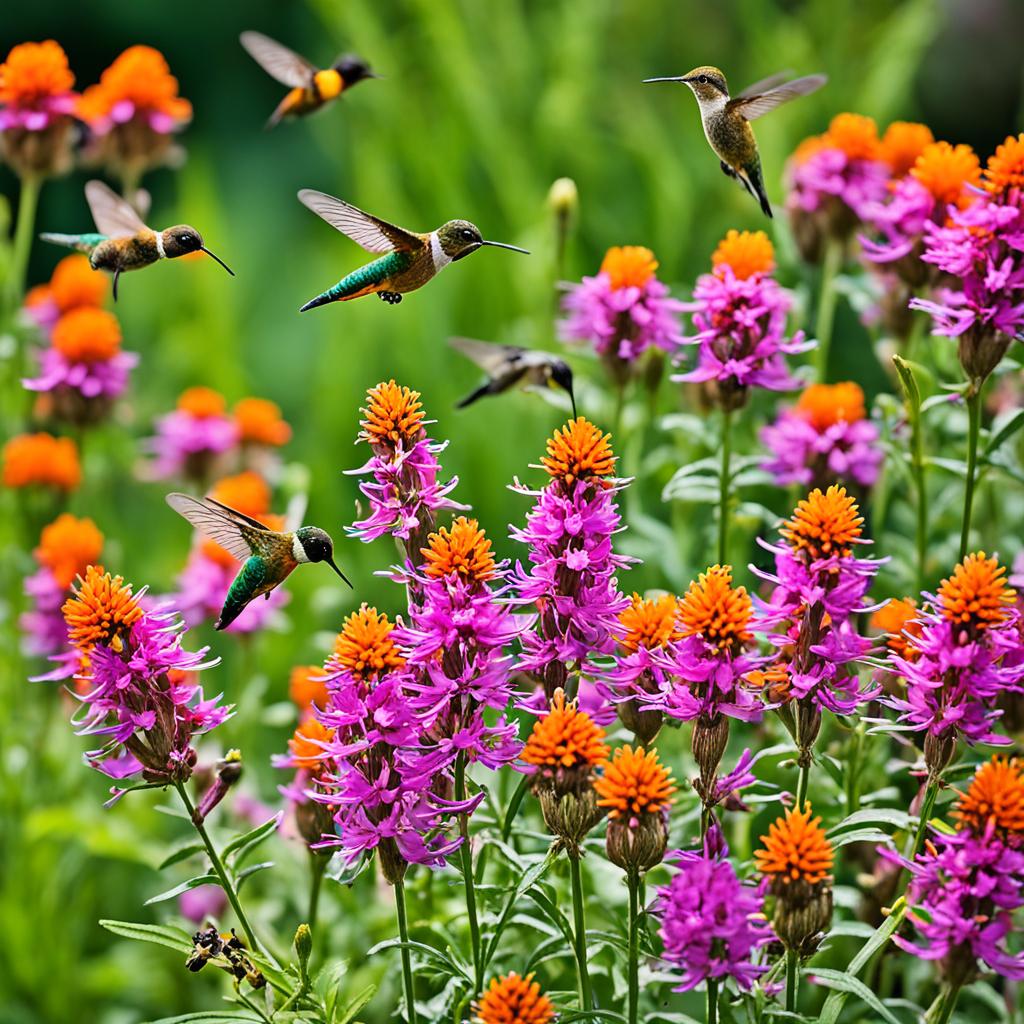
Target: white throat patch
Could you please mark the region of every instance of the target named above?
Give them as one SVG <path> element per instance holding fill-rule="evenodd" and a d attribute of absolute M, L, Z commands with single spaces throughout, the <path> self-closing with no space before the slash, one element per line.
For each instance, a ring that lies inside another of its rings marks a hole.
<path fill-rule="evenodd" d="M 162 233 L 158 231 L 153 233 L 155 234 L 156 246 L 159 258 L 166 258 L 166 254 L 164 248 L 162 240 Z"/>
<path fill-rule="evenodd" d="M 441 245 L 437 232 L 433 231 L 430 235 L 431 254 L 434 267 L 436 271 L 442 269 L 451 262 L 451 258 L 444 251 Z"/>
<path fill-rule="evenodd" d="M 298 536 L 296 534 L 293 538 L 292 551 L 292 555 L 296 562 L 301 563 L 308 563 L 309 559 Z"/>

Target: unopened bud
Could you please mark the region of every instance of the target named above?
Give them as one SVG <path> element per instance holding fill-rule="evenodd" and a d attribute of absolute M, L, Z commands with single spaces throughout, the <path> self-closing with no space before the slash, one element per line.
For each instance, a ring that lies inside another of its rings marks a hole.
<path fill-rule="evenodd" d="M 692 751 L 700 772 L 700 780 L 703 790 L 708 789 L 713 783 L 720 763 L 728 742 L 729 732 L 729 718 L 720 714 L 714 721 L 702 714 L 694 723 L 692 738 Z"/>
<path fill-rule="evenodd" d="M 663 712 L 656 710 L 646 710 L 642 708 L 636 699 L 629 699 L 618 706 L 619 717 L 625 727 L 633 733 L 637 744 L 645 747 L 649 747 L 660 731 L 664 717 Z"/>
<path fill-rule="evenodd" d="M 957 737 L 955 729 L 949 729 L 939 736 L 934 735 L 930 732 L 926 734 L 924 745 L 924 757 L 930 778 L 936 779 L 950 763 L 956 751 L 957 743 Z"/>
<path fill-rule="evenodd" d="M 609 819 L 606 837 L 606 852 L 609 860 L 627 872 L 645 872 L 662 861 L 667 846 L 668 838 L 668 813 L 666 807 L 662 812 L 643 814 L 636 818 L 630 819 L 623 817 Z"/>
<path fill-rule="evenodd" d="M 308 924 L 302 923 L 298 927 L 295 933 L 293 944 L 298 960 L 301 972 L 304 974 L 306 965 L 308 963 L 313 947 L 313 940 L 311 930 Z"/>
<path fill-rule="evenodd" d="M 548 195 L 548 205 L 557 218 L 561 220 L 566 220 L 574 214 L 578 208 L 579 203 L 578 190 L 574 180 L 567 177 L 562 177 L 555 180 L 550 187 Z"/>
<path fill-rule="evenodd" d="M 558 838 L 557 846 L 577 858 L 581 855 L 580 847 L 585 837 L 606 813 L 597 805 L 597 795 L 589 784 L 577 792 L 571 792 L 560 795 L 554 788 L 546 787 L 539 790 L 538 795 L 543 817 L 550 832 Z"/>

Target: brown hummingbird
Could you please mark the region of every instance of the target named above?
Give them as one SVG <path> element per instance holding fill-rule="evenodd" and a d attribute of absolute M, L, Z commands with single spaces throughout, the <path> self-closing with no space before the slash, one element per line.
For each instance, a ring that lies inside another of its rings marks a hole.
<path fill-rule="evenodd" d="M 158 232 L 146 226 L 132 205 L 99 180 L 91 180 L 85 184 L 85 195 L 97 229 L 97 233 L 71 234 L 41 233 L 40 238 L 45 241 L 72 248 L 87 254 L 93 270 L 105 270 L 113 273 L 113 297 L 117 299 L 120 273 L 146 267 L 163 258 L 174 258 L 200 250 L 210 256 L 234 277 L 234 272 L 217 256 L 205 246 L 199 231 L 188 225 L 178 225 Z"/>
<path fill-rule="evenodd" d="M 314 190 L 304 189 L 298 193 L 299 200 L 333 227 L 354 241 L 368 252 L 383 255 L 346 276 L 330 288 L 303 305 L 300 312 L 336 301 L 344 301 L 375 293 L 391 305 L 400 302 L 403 294 L 420 288 L 451 262 L 461 259 L 483 246 L 497 247 L 528 254 L 527 250 L 505 243 L 485 240 L 476 226 L 467 220 L 453 220 L 428 233 L 416 233 L 389 223 L 336 198 Z"/>
<path fill-rule="evenodd" d="M 699 105 L 705 135 L 713 151 L 719 156 L 721 168 L 725 174 L 738 180 L 759 201 L 762 211 L 772 218 L 772 210 L 766 195 L 757 144 L 750 122 L 790 100 L 816 91 L 828 81 L 825 75 L 817 74 L 786 81 L 791 72 L 777 73 L 748 87 L 735 97 L 730 96 L 725 76 L 719 69 L 711 66 L 700 66 L 682 76 L 648 79 L 644 82 L 683 82 L 691 89 Z"/>

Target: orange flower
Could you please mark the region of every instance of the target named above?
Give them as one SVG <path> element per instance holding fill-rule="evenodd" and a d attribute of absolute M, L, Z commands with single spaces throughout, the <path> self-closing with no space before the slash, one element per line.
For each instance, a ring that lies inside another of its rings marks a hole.
<path fill-rule="evenodd" d="M 737 648 L 751 638 L 747 629 L 752 615 L 752 602 L 744 587 L 733 588 L 731 566 L 713 565 L 690 584 L 687 592 L 679 601 L 679 612 L 684 636 L 699 635 L 708 643 L 720 650 Z"/>
<path fill-rule="evenodd" d="M 822 432 L 840 422 L 854 423 L 865 418 L 866 414 L 864 394 L 860 386 L 853 382 L 843 382 L 832 385 L 824 384 L 811 384 L 802 392 L 795 406 L 795 411 L 818 431 Z"/>
<path fill-rule="evenodd" d="M 75 79 L 69 68 L 66 53 L 55 40 L 47 40 L 41 43 L 28 42 L 14 46 L 10 51 L 5 62 L 0 65 L 0 106 L 31 106 L 41 101 L 67 94 L 73 87 Z"/>
<path fill-rule="evenodd" d="M 785 885 L 799 880 L 814 886 L 825 880 L 832 868 L 834 853 L 821 825 L 821 817 L 811 818 L 811 809 L 809 803 L 802 812 L 792 808 L 770 826 L 768 835 L 761 838 L 764 849 L 755 851 L 756 868 L 764 874 L 774 876 L 777 881 Z"/>
<path fill-rule="evenodd" d="M 842 150 L 850 160 L 879 160 L 881 155 L 881 144 L 878 137 L 876 123 L 872 118 L 852 113 L 840 113 L 833 118 L 826 133 L 827 145 Z"/>
<path fill-rule="evenodd" d="M 881 159 L 888 164 L 895 178 L 904 177 L 914 165 L 916 160 L 926 147 L 934 141 L 934 137 L 929 127 L 921 123 L 913 122 L 897 121 L 890 124 L 882 137 L 880 149 Z"/>
<path fill-rule="evenodd" d="M 135 45 L 122 52 L 102 74 L 99 83 L 84 90 L 80 106 L 82 116 L 89 120 L 110 118 L 118 105 L 131 104 L 131 114 L 162 115 L 176 122 L 187 122 L 192 116 L 192 105 L 178 95 L 179 86 L 164 57 L 159 51 L 149 46 Z"/>
<path fill-rule="evenodd" d="M 587 479 L 610 475 L 614 470 L 615 458 L 610 444 L 611 434 L 605 434 L 583 417 L 579 417 L 557 430 L 547 442 L 547 456 L 541 458 L 542 466 L 553 477 L 561 479 L 570 486 L 578 479 Z"/>
<path fill-rule="evenodd" d="M 398 385 L 393 379 L 386 383 L 382 382 L 367 391 L 367 406 L 360 410 L 365 418 L 360 423 L 362 429 L 359 438 L 372 444 L 379 443 L 391 448 L 403 447 L 408 449 L 423 436 L 423 414 L 420 393 Z"/>
<path fill-rule="evenodd" d="M 955 203 L 962 209 L 973 201 L 965 187 L 969 185 L 979 185 L 981 176 L 980 163 L 972 148 L 964 143 L 953 146 L 943 141 L 925 147 L 909 173 L 933 195 L 938 202 L 944 204 Z"/>
<path fill-rule="evenodd" d="M 635 651 L 642 647 L 648 650 L 665 646 L 683 635 L 677 626 L 678 599 L 670 594 L 664 594 L 655 599 L 643 598 L 634 592 L 629 606 L 620 613 L 619 622 L 624 631 L 619 638 L 621 646 L 628 651 Z"/>
<path fill-rule="evenodd" d="M 87 518 L 80 519 L 72 515 L 65 513 L 42 529 L 39 546 L 33 551 L 37 562 L 50 570 L 61 589 L 67 589 L 77 576 L 85 573 L 89 565 L 96 563 L 100 556 L 104 541 L 103 535 L 92 520 Z"/>
<path fill-rule="evenodd" d="M 770 273 L 774 267 L 774 250 L 772 245 L 764 231 L 738 231 L 730 228 L 725 238 L 720 241 L 712 256 L 713 267 L 717 269 L 724 265 L 730 266 L 736 278 L 745 279 L 757 273 Z"/>
<path fill-rule="evenodd" d="M 323 726 L 316 718 L 310 717 L 298 726 L 288 744 L 293 759 L 301 764 L 304 769 L 316 775 L 326 755 L 323 744 L 329 743 L 334 737 L 334 730 Z"/>
<path fill-rule="evenodd" d="M 990 760 L 979 767 L 967 791 L 959 799 L 953 814 L 962 827 L 966 827 L 979 834 L 983 833 L 990 823 L 1003 835 L 1024 835 L 1024 763 L 1017 759 L 1006 759 L 994 755 Z"/>
<path fill-rule="evenodd" d="M 621 246 L 608 249 L 601 264 L 599 273 L 607 274 L 612 289 L 616 290 L 627 287 L 643 288 L 654 275 L 659 265 L 650 249 L 640 246 Z"/>
<path fill-rule="evenodd" d="M 280 407 L 270 400 L 253 397 L 249 397 L 238 402 L 234 409 L 234 418 L 238 427 L 240 441 L 274 447 L 280 447 L 288 442 L 292 434 L 291 428 L 281 415 Z"/>
<path fill-rule="evenodd" d="M 752 670 L 744 678 L 752 687 L 760 691 L 767 703 L 786 703 L 790 698 L 790 676 L 788 667 L 785 662 L 778 662 L 763 669 Z"/>
<path fill-rule="evenodd" d="M 556 1019 L 553 1004 L 542 992 L 532 973 L 523 978 L 514 972 L 504 976 L 492 979 L 489 987 L 480 1000 L 473 1003 L 474 1024 L 550 1024 Z"/>
<path fill-rule="evenodd" d="M 181 393 L 176 404 L 179 411 L 185 412 L 198 419 L 206 419 L 224 415 L 226 408 L 226 401 L 220 393 L 211 388 L 200 386 L 196 386 L 187 389 Z"/>
<path fill-rule="evenodd" d="M 793 152 L 791 159 L 795 165 L 802 164 L 821 151 L 831 147 L 827 135 L 823 134 L 808 137 L 801 141 Z"/>
<path fill-rule="evenodd" d="M 598 806 L 606 807 L 610 818 L 633 817 L 645 814 L 655 814 L 670 805 L 675 790 L 668 770 L 659 763 L 657 751 L 645 752 L 641 745 L 633 749 L 629 744 L 615 751 L 611 759 L 602 761 L 603 775 L 594 781 L 594 787 L 599 797 Z"/>
<path fill-rule="evenodd" d="M 363 680 L 374 679 L 392 669 L 401 667 L 405 662 L 391 636 L 393 625 L 386 615 L 363 603 L 358 611 L 353 612 L 347 617 L 335 642 L 333 659 L 347 669 L 357 678 Z"/>
<path fill-rule="evenodd" d="M 861 536 L 863 520 L 857 513 L 858 507 L 854 499 L 847 494 L 845 489 L 832 484 L 825 493 L 817 488 L 798 503 L 791 520 L 786 522 L 780 532 L 796 552 L 805 551 L 812 560 L 835 556 L 849 556 L 850 545 Z"/>
<path fill-rule="evenodd" d="M 69 642 L 87 654 L 97 643 L 108 645 L 118 652 L 122 649 L 122 636 L 143 614 L 129 584 L 125 584 L 121 576 L 112 576 L 96 566 L 90 565 L 62 609 L 69 632 Z"/>
<path fill-rule="evenodd" d="M 531 765 L 569 768 L 581 766 L 596 766 L 607 758 L 609 749 L 604 741 L 605 731 L 594 723 L 586 713 L 579 710 L 575 703 L 566 703 L 564 691 L 559 689 L 552 700 L 547 714 L 536 720 L 521 755 L 523 761 Z"/>
<path fill-rule="evenodd" d="M 315 704 L 319 708 L 325 707 L 327 699 L 327 690 L 323 667 L 315 665 L 295 666 L 291 671 L 289 682 L 289 697 L 302 714 L 307 714 Z"/>
<path fill-rule="evenodd" d="M 1013 604 L 1016 596 L 1014 590 L 1005 584 L 1006 569 L 1000 566 L 995 557 L 987 558 L 984 552 L 977 552 L 966 557 L 955 569 L 950 577 L 942 581 L 937 594 L 941 613 L 952 622 L 962 624 L 972 629 L 983 630 L 1006 619 L 1008 606 Z"/>
<path fill-rule="evenodd" d="M 1007 136 L 1003 143 L 998 146 L 995 153 L 989 158 L 985 171 L 985 186 L 989 192 L 1001 195 L 1012 189 L 1024 188 L 1024 133 L 1017 136 Z"/>
<path fill-rule="evenodd" d="M 917 602 L 911 596 L 906 598 L 890 600 L 873 614 L 870 621 L 871 628 L 887 634 L 887 645 L 890 651 L 907 660 L 915 660 L 919 653 L 910 643 L 908 637 L 921 637 L 922 624 L 916 621 L 918 614 Z"/>
<path fill-rule="evenodd" d="M 235 475 L 224 477 L 215 484 L 210 492 L 210 497 L 253 518 L 261 518 L 269 511 L 271 498 L 270 486 L 261 475 L 251 470 L 247 470 Z"/>
<path fill-rule="evenodd" d="M 477 520 L 460 516 L 454 520 L 450 531 L 443 527 L 428 536 L 428 546 L 420 549 L 426 561 L 425 574 L 437 578 L 453 574 L 472 584 L 491 579 L 495 573 L 495 564 L 491 549 L 491 543 L 479 526 Z"/>
<path fill-rule="evenodd" d="M 49 285 L 49 296 L 62 314 L 81 307 L 97 307 L 101 305 L 106 295 L 108 284 L 103 273 L 92 269 L 87 256 L 79 253 L 73 253 L 60 261 L 53 270 Z"/>
<path fill-rule="evenodd" d="M 77 488 L 81 479 L 81 469 L 76 444 L 69 438 L 58 438 L 46 433 L 16 435 L 11 438 L 3 447 L 3 484 L 9 487 L 49 486 L 70 492 Z"/>
<path fill-rule="evenodd" d="M 116 316 L 102 309 L 91 307 L 83 307 L 72 310 L 61 317 L 54 326 L 51 339 L 54 348 L 72 362 L 91 363 L 108 361 L 119 353 L 122 339 L 121 328 Z"/>

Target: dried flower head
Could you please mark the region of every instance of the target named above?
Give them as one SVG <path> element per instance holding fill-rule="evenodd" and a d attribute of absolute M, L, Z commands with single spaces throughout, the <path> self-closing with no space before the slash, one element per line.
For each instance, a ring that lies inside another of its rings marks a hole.
<path fill-rule="evenodd" d="M 541 459 L 542 465 L 551 476 L 562 481 L 570 487 L 578 480 L 591 480 L 611 475 L 616 461 L 610 444 L 611 434 L 603 434 L 599 429 L 583 417 L 579 417 L 557 430 L 547 442 L 547 455 Z"/>
<path fill-rule="evenodd" d="M 115 650 L 122 649 L 124 635 L 144 614 L 129 584 L 120 576 L 113 576 L 96 566 L 90 565 L 62 609 L 69 632 L 69 642 L 87 655 L 96 644 L 103 644 Z"/>
<path fill-rule="evenodd" d="M 33 553 L 39 564 L 49 569 L 60 588 L 67 589 L 78 575 L 85 574 L 89 566 L 97 562 L 101 553 L 104 541 L 103 535 L 92 520 L 87 518 L 78 518 L 70 514 L 64 513 L 42 529 L 39 545 Z"/>
<path fill-rule="evenodd" d="M 844 488 L 833 485 L 826 492 L 816 489 L 798 503 L 791 520 L 787 521 L 780 532 L 796 553 L 805 553 L 810 560 L 850 556 L 851 546 L 861 537 L 863 520 L 858 514 L 858 505 Z"/>
<path fill-rule="evenodd" d="M 952 816 L 959 821 L 961 827 L 967 828 L 982 836 L 990 826 L 1005 840 L 1019 845 L 1024 839 L 1024 761 L 994 756 L 978 768 L 967 790 L 959 799 Z"/>
<path fill-rule="evenodd" d="M 775 265 L 773 246 L 764 231 L 740 231 L 730 229 L 712 254 L 712 263 L 716 271 L 723 266 L 730 267 L 735 278 L 743 280 L 757 274 L 766 274 L 771 272 Z"/>
<path fill-rule="evenodd" d="M 999 565 L 997 558 L 987 558 L 984 552 L 978 552 L 967 556 L 954 570 L 953 574 L 941 583 L 937 594 L 942 615 L 953 623 L 960 624 L 973 633 L 1005 621 L 1009 615 L 1009 609 L 1016 601 L 1015 591 L 1006 584 L 1006 569 Z"/>
<path fill-rule="evenodd" d="M 470 584 L 479 583 L 493 578 L 495 574 L 495 564 L 490 541 L 478 524 L 477 520 L 459 516 L 453 522 L 450 530 L 444 527 L 429 535 L 427 546 L 421 549 L 425 562 L 424 572 L 427 576 L 436 578 L 453 576 Z"/>
<path fill-rule="evenodd" d="M 420 393 L 399 385 L 392 379 L 367 390 L 367 406 L 360 410 L 365 418 L 359 422 L 362 429 L 359 437 L 373 445 L 380 445 L 393 449 L 401 448 L 408 449 L 423 437 L 423 415 Z"/>
<path fill-rule="evenodd" d="M 333 660 L 359 680 L 370 680 L 382 673 L 401 666 L 405 663 L 392 636 L 393 626 L 386 614 L 378 613 L 376 607 L 370 607 L 364 603 L 347 617 L 335 642 Z"/>
<path fill-rule="evenodd" d="M 548 997 L 542 993 L 539 984 L 533 980 L 534 974 L 529 974 L 524 978 L 514 972 L 491 980 L 488 988 L 481 998 L 473 1004 L 474 1024 L 551 1024 L 555 1019 L 554 1007 Z"/>
<path fill-rule="evenodd" d="M 745 588 L 732 586 L 732 566 L 713 565 L 693 582 L 679 602 L 679 617 L 684 637 L 698 635 L 707 643 L 718 650 L 737 650 L 751 638 L 748 627 L 752 617 L 752 602 Z"/>

